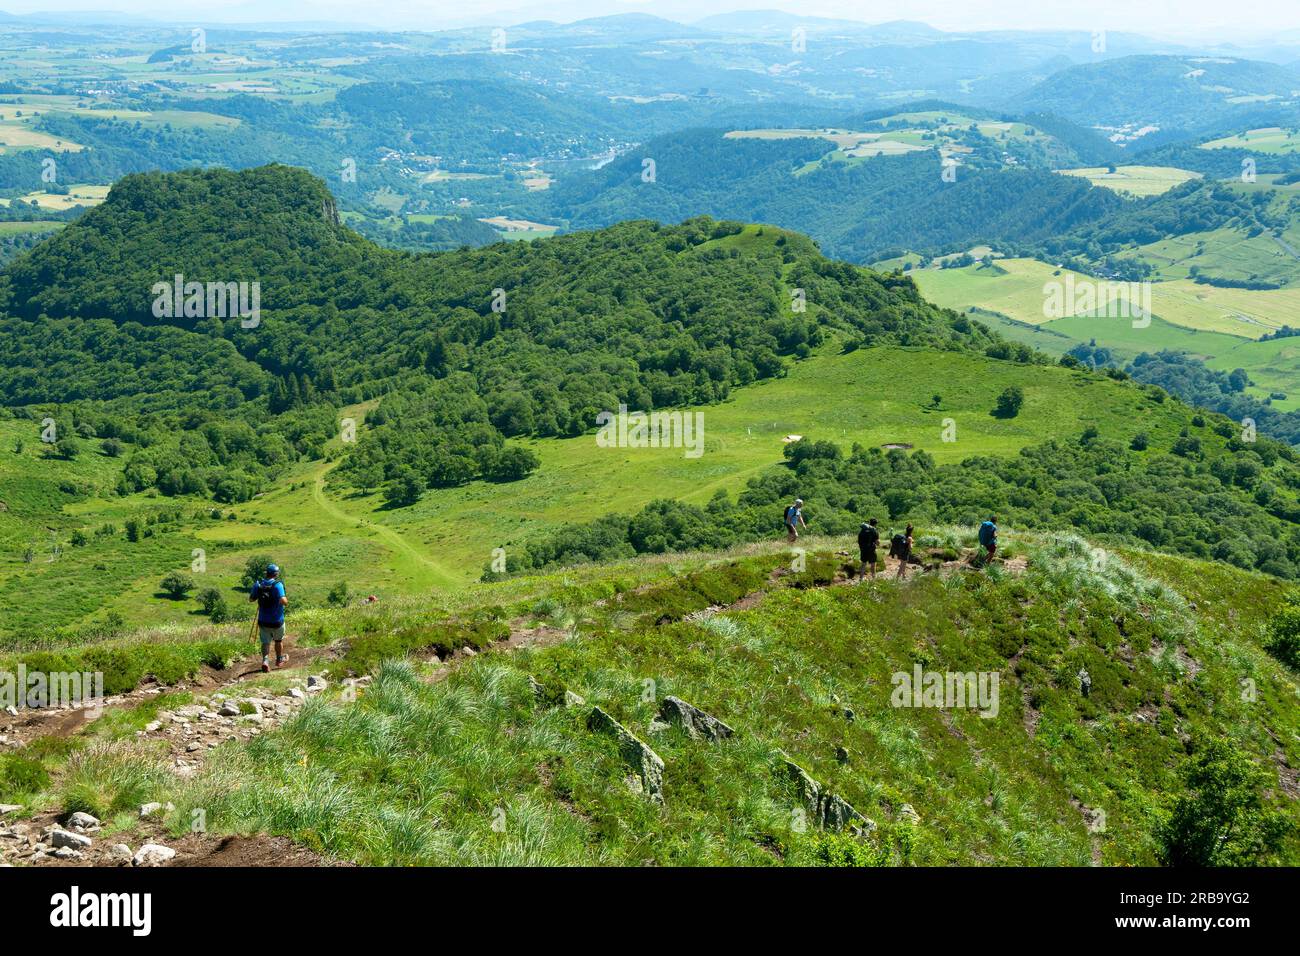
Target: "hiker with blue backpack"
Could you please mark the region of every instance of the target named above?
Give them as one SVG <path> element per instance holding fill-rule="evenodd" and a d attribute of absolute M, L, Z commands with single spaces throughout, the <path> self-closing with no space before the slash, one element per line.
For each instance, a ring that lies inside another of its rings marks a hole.
<path fill-rule="evenodd" d="M 806 531 L 807 526 L 802 514 L 803 499 L 796 499 L 793 504 L 787 507 L 784 512 L 784 523 L 787 531 L 788 541 L 793 544 L 798 538 L 797 526 L 802 525 Z"/>
<path fill-rule="evenodd" d="M 992 516 L 980 525 L 978 536 L 979 544 L 986 550 L 981 563 L 988 564 L 993 560 L 997 549 L 997 533 L 996 516 Z"/>
<path fill-rule="evenodd" d="M 262 673 L 270 672 L 269 651 L 270 645 L 274 642 L 276 653 L 276 666 L 280 667 L 289 661 L 283 650 L 285 611 L 288 602 L 278 566 L 273 563 L 267 566 L 264 577 L 255 582 L 251 590 L 249 600 L 258 602 L 257 624 L 260 635 L 262 651 Z"/>

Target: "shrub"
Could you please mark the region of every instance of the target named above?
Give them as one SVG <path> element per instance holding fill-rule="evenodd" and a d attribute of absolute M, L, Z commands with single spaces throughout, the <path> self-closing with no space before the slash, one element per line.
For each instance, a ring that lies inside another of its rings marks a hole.
<path fill-rule="evenodd" d="M 330 590 L 327 595 L 327 601 L 331 606 L 340 607 L 345 607 L 350 603 L 351 597 L 349 586 L 346 582 L 337 582 Z"/>
<path fill-rule="evenodd" d="M 1010 418 L 1017 416 L 1024 403 L 1024 395 L 1023 390 L 1020 386 L 1012 385 L 1003 390 L 998 397 L 994 412 L 997 417 Z"/>
<path fill-rule="evenodd" d="M 177 572 L 171 572 L 161 580 L 161 587 L 165 594 L 174 600 L 179 600 L 196 587 L 196 582 L 191 576 Z"/>
<path fill-rule="evenodd" d="M 1276 658 L 1292 668 L 1300 669 L 1300 594 L 1292 594 L 1284 605 L 1269 621 L 1265 649 Z"/>
<path fill-rule="evenodd" d="M 1216 737 L 1200 748 L 1183 773 L 1186 792 L 1177 799 L 1172 811 L 1159 828 L 1161 863 L 1174 866 L 1236 866 L 1257 864 L 1277 849 L 1291 825 L 1280 813 L 1264 808 L 1260 793 L 1271 777 L 1228 741 Z"/>
<path fill-rule="evenodd" d="M 7 800 L 14 797 L 39 792 L 49 785 L 49 775 L 42 762 L 19 754 L 0 755 L 0 796 Z"/>

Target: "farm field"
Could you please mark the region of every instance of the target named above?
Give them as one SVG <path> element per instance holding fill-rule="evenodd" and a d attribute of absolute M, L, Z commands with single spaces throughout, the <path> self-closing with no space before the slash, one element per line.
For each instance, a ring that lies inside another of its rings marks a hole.
<path fill-rule="evenodd" d="M 1046 314 L 1044 287 L 1051 283 L 1064 283 L 1070 273 L 1034 259 L 999 259 L 993 267 L 975 265 L 962 268 L 914 270 L 910 274 L 926 297 L 939 304 L 959 310 L 975 306 L 1000 313 L 1025 324 L 1040 325 L 1059 317 Z M 1292 321 L 1300 312 L 1300 289 L 1258 290 L 1216 288 L 1184 279 L 1151 283 L 1152 313 L 1170 324 L 1192 329 L 1255 338 Z M 1072 273 L 1076 285 L 1098 281 L 1078 273 Z"/>
<path fill-rule="evenodd" d="M 1120 193 L 1143 197 L 1161 194 L 1191 179 L 1199 178 L 1200 174 L 1174 167 L 1148 166 L 1135 165 L 1117 167 L 1113 173 L 1105 167 L 1094 167 L 1056 170 L 1061 174 L 1084 178 L 1096 186 L 1107 188 Z"/>
<path fill-rule="evenodd" d="M 1224 137 L 1200 144 L 1200 149 L 1242 149 L 1265 153 L 1282 155 L 1300 152 L 1300 130 L 1276 127 L 1255 128 L 1233 136 Z"/>

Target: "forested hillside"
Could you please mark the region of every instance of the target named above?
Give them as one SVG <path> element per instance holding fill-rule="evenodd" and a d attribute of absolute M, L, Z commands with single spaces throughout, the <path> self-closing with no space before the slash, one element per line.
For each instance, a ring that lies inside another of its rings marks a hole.
<path fill-rule="evenodd" d="M 715 216 L 769 222 L 812 235 L 828 255 L 859 262 L 874 261 L 904 249 L 940 252 L 979 242 L 1035 243 L 1099 220 L 1124 201 L 1079 179 L 1058 176 L 1043 169 L 1005 168 L 993 148 L 963 156 L 960 165 L 945 177 L 945 165 L 937 151 L 924 151 L 855 163 L 823 162 L 804 168 L 831 149 L 824 141 L 812 139 L 763 140 L 727 139 L 720 130 L 700 130 L 656 138 L 586 177 L 575 177 L 548 192 L 549 210 L 576 228 L 594 228 L 629 218 L 650 217 L 671 223 L 693 210 Z M 647 158 L 654 161 L 654 181 L 642 178 Z"/>
<path fill-rule="evenodd" d="M 728 242 L 740 225 L 697 218 L 672 228 L 642 221 L 532 244 L 508 244 L 437 255 L 404 254 L 373 245 L 341 226 L 325 184 L 289 167 L 266 167 L 239 173 L 212 171 L 127 177 L 104 204 L 6 270 L 0 295 L 6 317 L 0 395 L 7 405 L 58 408 L 68 436 L 78 430 L 132 444 L 128 486 L 219 493 L 225 500 L 243 500 L 273 477 L 286 455 L 315 454 L 336 429 L 335 407 L 384 397 L 344 469 L 362 489 L 400 480 L 408 498 L 426 486 L 456 485 L 476 477 L 517 478 L 536 465 L 526 451 L 504 449 L 507 436 L 579 435 L 595 426 L 597 413 L 622 403 L 645 409 L 719 401 L 734 387 L 781 374 L 789 359 L 808 354 L 833 329 L 873 342 L 983 348 L 995 340 L 985 331 L 924 303 L 909 280 L 870 273 L 824 259 L 805 238 L 773 230 L 760 242 Z M 158 316 L 156 283 L 172 287 L 176 274 L 186 282 L 258 284 L 261 310 L 252 328 L 239 316 Z M 252 430 L 267 432 L 274 454 L 252 447 Z M 212 437 L 212 428 L 248 430 L 239 440 Z M 177 428 L 200 449 L 176 446 Z"/>

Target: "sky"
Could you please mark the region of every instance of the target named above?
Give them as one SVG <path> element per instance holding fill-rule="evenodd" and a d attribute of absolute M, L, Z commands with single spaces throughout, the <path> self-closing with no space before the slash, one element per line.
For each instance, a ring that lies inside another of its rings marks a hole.
<path fill-rule="evenodd" d="M 357 0 L 59 0 L 0 0 L 0 8 L 10 13 L 63 12 L 97 9 L 144 15 L 165 22 L 219 23 L 291 21 L 331 21 L 396 29 L 438 30 L 477 24 L 506 25 L 532 19 L 568 20 L 637 11 L 689 22 L 711 14 L 747 9 L 778 8 L 798 15 L 843 18 L 873 23 L 897 19 L 919 20 L 945 30 L 1048 29 L 1144 33 L 1161 39 L 1268 39 L 1288 30 L 1300 33 L 1300 4 L 1293 0 L 1256 0 L 1238 5 L 1220 0 L 941 0 L 809 0 L 783 3 L 736 0 L 445 0 L 383 0 L 379 3 L 362 3 Z"/>

